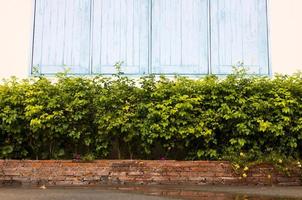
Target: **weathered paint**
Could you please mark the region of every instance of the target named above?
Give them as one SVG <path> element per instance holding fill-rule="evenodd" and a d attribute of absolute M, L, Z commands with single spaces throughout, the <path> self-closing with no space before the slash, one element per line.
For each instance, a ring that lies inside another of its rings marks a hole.
<path fill-rule="evenodd" d="M 117 62 L 124 62 L 121 70 L 126 74 L 148 74 L 149 28 L 149 0 L 94 0 L 93 17 L 92 61 L 93 69 L 93 73 L 111 74 L 117 72 L 113 65 Z"/>
<path fill-rule="evenodd" d="M 269 74 L 269 65 L 267 33 L 268 33 L 267 24 L 267 9 L 266 0 L 211 0 L 211 46 L 212 44 L 211 52 L 212 72 L 215 74 L 227 74 L 232 71 L 232 67 L 238 63 L 242 63 L 249 68 L 249 73 L 262 74 Z"/>
<path fill-rule="evenodd" d="M 242 61 L 251 68 L 251 72 L 257 74 L 268 74 L 268 70 L 267 13 L 266 0 L 163 0 L 66 0 L 58 2 L 58 0 L 37 0 L 34 45 L 34 65 L 40 66 L 41 73 L 54 73 L 62 70 L 66 65 L 71 68 L 73 73 L 86 74 L 94 73 L 111 74 L 116 72 L 114 64 L 120 61 L 124 62 L 122 66 L 122 72 L 126 74 L 146 74 L 150 73 L 161 74 L 206 74 L 210 71 L 215 74 L 227 74 L 232 72 L 232 66 L 236 64 L 234 60 Z"/>
<path fill-rule="evenodd" d="M 152 8 L 152 72 L 157 73 L 174 74 L 172 73 L 189 74 L 208 74 L 208 0 L 185 0 L 187 1 L 179 0 L 153 0 Z"/>
<path fill-rule="evenodd" d="M 89 50 L 90 40 L 90 0 L 36 0 L 36 16 L 34 38 L 33 61 L 33 67 L 37 66 L 42 74 L 45 73 L 52 73 L 61 72 L 69 68 L 72 73 L 86 74 L 89 73 L 89 62 L 90 54 Z"/>

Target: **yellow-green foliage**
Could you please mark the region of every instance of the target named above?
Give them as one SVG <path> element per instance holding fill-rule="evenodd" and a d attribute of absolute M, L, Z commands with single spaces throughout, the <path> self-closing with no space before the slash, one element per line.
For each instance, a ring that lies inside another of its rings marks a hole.
<path fill-rule="evenodd" d="M 211 159 L 211 160 L 240 158 L 239 153 L 244 153 L 250 162 L 273 155 L 282 158 L 300 159 L 302 150 L 302 75 L 267 77 L 250 77 L 237 73 L 222 79 L 212 76 L 205 77 L 197 80 L 181 77 L 170 79 L 164 77 L 156 78 L 152 76 L 142 77 L 138 82 L 119 74 L 111 78 L 101 76 L 92 78 L 66 76 L 61 74 L 54 83 L 44 77 L 40 77 L 19 81 L 15 79 L 9 79 L 0 85 L 0 158 L 11 158 L 18 159 L 27 158 L 50 159 L 71 158 L 75 155 L 89 155 L 94 158 L 115 158 L 168 159 Z"/>

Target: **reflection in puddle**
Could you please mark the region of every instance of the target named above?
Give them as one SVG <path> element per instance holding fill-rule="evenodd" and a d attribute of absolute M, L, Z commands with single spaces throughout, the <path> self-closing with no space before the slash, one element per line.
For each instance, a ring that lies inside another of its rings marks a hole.
<path fill-rule="evenodd" d="M 124 192 L 130 192 L 144 194 L 146 195 L 159 196 L 178 199 L 189 200 L 302 200 L 302 199 L 292 198 L 270 197 L 262 197 L 250 195 L 235 194 L 218 192 L 193 191 L 191 191 L 188 189 L 183 189 L 164 187 L 154 187 L 138 186 L 128 187 L 130 186 L 126 186 L 124 187 L 120 186 L 118 187 L 109 187 L 109 189 L 114 190 L 116 190 Z"/>

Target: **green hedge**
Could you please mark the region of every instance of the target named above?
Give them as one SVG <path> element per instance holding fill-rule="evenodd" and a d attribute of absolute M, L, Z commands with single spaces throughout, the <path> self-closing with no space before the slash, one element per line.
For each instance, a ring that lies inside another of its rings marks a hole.
<path fill-rule="evenodd" d="M 101 76 L 92 78 L 66 76 L 61 74 L 54 82 L 44 77 L 39 77 L 23 80 L 10 79 L 0 84 L 0 158 L 27 159 L 67 159 L 80 156 L 88 159 L 99 158 L 168 159 L 191 160 L 206 159 L 212 160 L 227 159 L 234 159 L 240 155 L 245 155 L 250 160 L 256 160 L 271 157 L 300 159 L 302 150 L 302 73 L 291 76 L 261 77 L 246 76 L 240 72 L 224 78 L 209 76 L 195 80 L 182 77 L 170 78 L 149 76 L 134 80 L 118 74 L 110 78 Z"/>

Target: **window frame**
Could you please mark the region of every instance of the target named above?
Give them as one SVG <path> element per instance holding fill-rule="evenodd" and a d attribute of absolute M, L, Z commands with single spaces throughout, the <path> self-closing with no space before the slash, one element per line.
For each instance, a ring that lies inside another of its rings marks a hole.
<path fill-rule="evenodd" d="M 207 0 L 208 8 L 207 7 L 208 13 L 208 17 L 207 21 L 208 27 L 207 33 L 208 37 L 207 45 L 208 57 L 207 55 L 208 62 L 207 60 L 208 66 L 208 73 L 200 73 L 202 74 L 196 73 L 192 74 L 172 73 L 152 73 L 152 17 L 153 8 L 152 10 L 153 0 L 149 0 L 149 18 L 148 23 L 149 31 L 148 29 L 149 34 L 148 45 L 148 59 L 147 64 L 148 62 L 147 70 L 148 68 L 148 73 L 144 74 L 125 74 L 123 75 L 138 77 L 147 75 L 151 74 L 156 75 L 160 75 L 173 76 L 177 75 L 193 77 L 199 77 L 208 75 L 212 75 L 212 57 L 211 53 L 212 47 L 211 42 L 212 38 L 211 33 L 212 24 L 211 19 L 211 0 Z M 35 42 L 36 20 L 37 4 L 37 0 L 32 0 L 31 23 L 31 31 L 29 43 L 30 43 L 29 58 L 29 63 L 28 72 L 29 76 L 34 76 L 38 75 L 34 71 L 34 54 Z M 266 27 L 267 37 L 266 41 L 267 45 L 268 74 L 256 74 L 262 76 L 272 76 L 271 50 L 270 25 L 271 25 L 270 20 L 270 0 L 264 0 L 266 8 Z M 85 74 L 81 74 L 71 73 L 71 75 L 82 76 L 90 76 L 101 75 L 110 76 L 113 74 L 109 74 L 93 73 L 93 67 L 92 62 L 93 60 L 91 50 L 92 52 L 92 46 L 93 34 L 92 27 L 93 21 L 90 21 L 90 32 L 89 49 L 90 53 L 89 58 L 89 73 Z M 93 20 L 93 13 L 94 0 L 90 0 L 91 2 L 91 20 Z M 40 75 L 50 76 L 54 76 L 58 73 L 37 73 Z M 213 74 L 220 76 L 225 76 L 229 74 L 227 73 L 225 74 Z"/>

